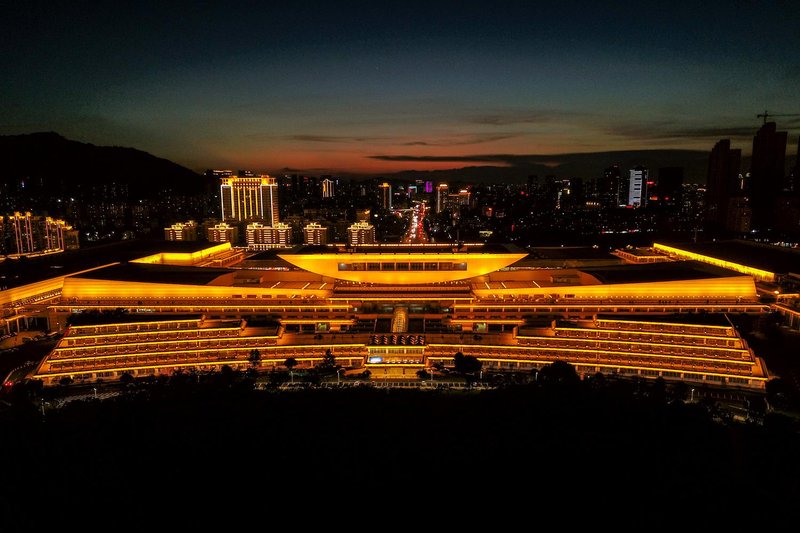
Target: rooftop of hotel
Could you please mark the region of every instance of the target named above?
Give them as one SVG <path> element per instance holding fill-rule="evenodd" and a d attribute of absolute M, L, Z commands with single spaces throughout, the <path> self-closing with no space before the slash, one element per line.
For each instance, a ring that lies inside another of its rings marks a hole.
<path fill-rule="evenodd" d="M 221 276 L 234 271 L 229 269 L 219 268 L 132 263 L 131 263 L 123 263 L 76 275 L 75 278 L 85 278 L 112 281 L 158 283 L 192 285 L 206 285 Z"/>
<path fill-rule="evenodd" d="M 697 261 L 675 261 L 673 262 L 637 264 L 630 264 L 582 268 L 582 271 L 596 278 L 603 284 L 634 283 L 642 283 L 668 281 L 686 281 L 711 278 L 720 278 L 738 276 L 743 275 L 737 272 Z"/>
<path fill-rule="evenodd" d="M 664 245 L 698 254 L 705 255 L 719 259 L 775 273 L 800 272 L 800 251 L 783 247 L 740 240 L 720 241 L 696 243 L 677 243 L 665 242 Z"/>
<path fill-rule="evenodd" d="M 60 253 L 3 261 L 0 265 L 0 287 L 12 288 L 49 279 L 116 262 L 123 262 L 163 252 L 184 253 L 191 253 L 210 247 L 210 243 L 198 241 L 191 242 L 151 240 L 130 240 L 108 244 L 98 245 Z"/>
<path fill-rule="evenodd" d="M 529 259 L 550 260 L 562 260 L 601 259 L 618 260 L 617 256 L 613 256 L 606 248 L 598 248 L 586 246 L 570 246 L 566 247 L 534 247 L 528 248 L 529 255 Z"/>
<path fill-rule="evenodd" d="M 301 245 L 285 251 L 281 251 L 282 254 L 300 254 L 304 255 L 315 254 L 337 254 L 348 255 L 352 253 L 381 254 L 452 254 L 456 253 L 479 254 L 525 254 L 526 251 L 514 245 L 506 244 L 466 244 L 459 246 L 452 243 L 443 243 L 441 244 L 407 245 L 401 244 L 387 244 L 361 245 L 353 247 L 346 247 L 342 245 Z"/>
<path fill-rule="evenodd" d="M 685 313 L 683 314 L 655 315 L 625 315 L 601 314 L 597 315 L 597 320 L 617 321 L 639 323 L 685 324 L 695 326 L 705 326 L 732 327 L 731 323 L 724 314 L 712 313 Z"/>

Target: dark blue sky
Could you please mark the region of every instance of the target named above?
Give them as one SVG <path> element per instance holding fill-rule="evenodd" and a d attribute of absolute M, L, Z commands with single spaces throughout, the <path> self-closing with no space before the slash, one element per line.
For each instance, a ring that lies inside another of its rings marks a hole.
<path fill-rule="evenodd" d="M 0 61 L 0 134 L 53 130 L 80 141 L 138 147 L 197 169 L 214 166 L 381 172 L 397 169 L 458 167 L 458 157 L 503 154 L 549 154 L 647 148 L 709 148 L 723 135 L 746 150 L 759 123 L 754 115 L 765 108 L 775 112 L 800 112 L 800 2 L 770 2 L 766 8 L 749 2 L 622 2 L 606 5 L 589 2 L 376 2 L 231 2 L 210 6 L 205 3 L 131 2 L 127 5 L 74 2 L 19 2 L 3 10 Z M 796 142 L 800 119 L 778 120 Z M 430 164 L 430 157 L 454 159 Z"/>

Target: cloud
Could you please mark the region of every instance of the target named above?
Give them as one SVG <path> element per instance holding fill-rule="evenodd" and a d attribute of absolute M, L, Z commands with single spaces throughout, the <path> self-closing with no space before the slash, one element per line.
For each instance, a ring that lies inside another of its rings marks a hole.
<path fill-rule="evenodd" d="M 405 162 L 449 162 L 472 163 L 491 163 L 510 164 L 510 161 L 523 156 L 518 156 L 507 154 L 491 154 L 489 155 L 463 155 L 427 156 L 405 155 L 376 155 L 368 156 L 368 158 L 382 161 Z"/>
<path fill-rule="evenodd" d="M 616 125 L 606 129 L 607 133 L 632 139 L 655 141 L 696 140 L 716 140 L 726 138 L 735 139 L 740 141 L 752 139 L 762 124 L 754 120 L 751 124 L 736 124 L 728 126 L 686 126 L 676 122 L 670 121 L 636 124 L 624 124 Z M 800 118 L 786 118 L 776 117 L 779 130 L 791 129 L 800 125 Z"/>
<path fill-rule="evenodd" d="M 263 141 L 274 139 L 312 143 L 350 144 L 363 143 L 406 146 L 431 146 L 438 147 L 474 145 L 495 142 L 521 136 L 521 133 L 499 132 L 493 133 L 477 133 L 448 135 L 429 139 L 415 139 L 410 141 L 408 137 L 388 136 L 367 136 L 311 134 L 297 134 L 277 136 L 264 133 L 255 133 L 247 136 L 249 139 Z"/>
<path fill-rule="evenodd" d="M 297 135 L 284 136 L 283 138 L 287 140 L 307 142 L 330 143 L 360 143 L 381 140 L 386 140 L 381 138 L 373 138 L 362 136 L 344 136 L 326 135 L 304 134 Z"/>
<path fill-rule="evenodd" d="M 572 122 L 576 119 L 584 119 L 597 116 L 593 113 L 567 110 L 528 110 L 524 111 L 506 111 L 495 113 L 473 116 L 467 118 L 467 122 L 483 125 L 494 126 L 503 126 L 519 124 L 525 125 L 536 124 L 548 124 L 556 122 Z"/>
<path fill-rule="evenodd" d="M 436 139 L 428 141 L 417 140 L 402 143 L 403 146 L 460 146 L 489 143 L 508 139 L 520 136 L 522 134 L 514 133 L 497 133 L 495 134 L 478 134 L 456 135 L 448 139 Z"/>

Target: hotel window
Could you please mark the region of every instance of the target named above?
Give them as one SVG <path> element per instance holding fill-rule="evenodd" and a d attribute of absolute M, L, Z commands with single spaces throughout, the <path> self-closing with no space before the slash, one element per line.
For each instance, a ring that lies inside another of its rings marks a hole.
<path fill-rule="evenodd" d="M 408 271 L 409 269 L 409 263 L 397 263 L 396 266 L 396 270 L 401 271 Z"/>
<path fill-rule="evenodd" d="M 395 264 L 393 263 L 382 263 L 381 266 L 381 270 L 387 271 L 391 271 L 395 270 Z"/>
<path fill-rule="evenodd" d="M 467 270 L 467 263 L 465 262 L 461 262 L 457 263 L 453 263 L 452 265 L 452 269 L 455 270 L 460 270 L 464 271 Z"/>
<path fill-rule="evenodd" d="M 370 271 L 379 271 L 380 269 L 381 264 L 379 263 L 367 263 L 367 270 Z"/>
<path fill-rule="evenodd" d="M 413 271 L 422 271 L 423 269 L 423 264 L 421 263 L 410 263 L 410 269 Z"/>
<path fill-rule="evenodd" d="M 426 263 L 424 264 L 425 270 L 437 270 L 439 269 L 439 265 L 436 263 Z M 446 263 L 442 263 L 443 266 Z"/>

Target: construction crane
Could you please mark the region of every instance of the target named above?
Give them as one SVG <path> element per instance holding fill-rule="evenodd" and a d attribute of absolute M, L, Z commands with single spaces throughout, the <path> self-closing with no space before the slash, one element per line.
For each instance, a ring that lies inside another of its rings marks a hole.
<path fill-rule="evenodd" d="M 770 114 L 765 110 L 763 114 L 758 114 L 756 118 L 763 118 L 763 123 L 766 124 L 768 120 L 768 117 L 796 117 L 800 116 L 800 113 L 782 114 Z"/>

